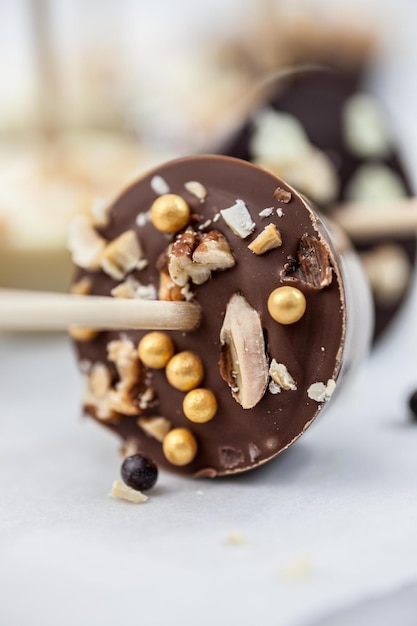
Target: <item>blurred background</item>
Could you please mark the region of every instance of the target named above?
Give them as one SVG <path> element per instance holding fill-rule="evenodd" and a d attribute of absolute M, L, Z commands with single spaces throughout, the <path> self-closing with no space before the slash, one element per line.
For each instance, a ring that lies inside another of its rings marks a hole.
<path fill-rule="evenodd" d="M 125 184 L 150 167 L 171 157 L 206 151 L 222 151 L 227 139 L 254 108 L 260 84 L 271 74 L 309 63 L 327 64 L 346 72 L 355 72 L 361 85 L 376 95 L 391 123 L 409 194 L 417 175 L 416 155 L 417 125 L 414 120 L 417 101 L 415 70 L 417 48 L 414 43 L 417 8 L 415 0 L 303 0 L 211 0 L 203 4 L 189 0 L 141 2 L 129 0 L 0 0 L 0 285 L 66 290 L 72 266 L 65 245 L 68 222 L 77 211 L 88 211 L 94 202 L 112 199 Z M 407 278 L 415 254 L 408 255 Z"/>

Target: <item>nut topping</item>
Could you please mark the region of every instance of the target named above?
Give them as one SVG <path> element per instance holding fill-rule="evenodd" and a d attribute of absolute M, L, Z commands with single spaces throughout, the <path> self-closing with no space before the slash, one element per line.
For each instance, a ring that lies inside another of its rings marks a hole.
<path fill-rule="evenodd" d="M 247 247 L 254 253 L 258 255 L 262 255 L 268 251 L 276 248 L 282 245 L 282 241 L 280 233 L 274 224 L 270 222 L 264 229 Z"/>
<path fill-rule="evenodd" d="M 269 370 L 269 374 L 274 382 L 282 389 L 287 390 L 296 390 L 297 386 L 295 381 L 284 364 L 278 362 L 274 359 L 272 359 Z"/>
<path fill-rule="evenodd" d="M 130 487 L 126 485 L 120 480 L 116 480 L 113 482 L 112 489 L 110 495 L 115 498 L 123 499 L 136 504 L 143 503 L 148 500 L 148 496 L 137 490 Z"/>
<path fill-rule="evenodd" d="M 142 249 L 134 230 L 128 230 L 107 245 L 101 257 L 101 266 L 103 270 L 115 280 L 122 280 L 130 272 L 135 268 L 142 257 Z"/>
<path fill-rule="evenodd" d="M 310 287 L 319 290 L 329 285 L 332 281 L 332 267 L 330 263 L 329 252 L 324 243 L 314 236 L 306 234 L 303 234 L 299 241 L 297 249 L 297 258 L 286 264 L 280 274 L 284 280 L 304 283 Z"/>
<path fill-rule="evenodd" d="M 236 292 L 229 301 L 220 334 L 221 348 L 220 371 L 222 377 L 231 388 L 233 397 L 245 409 L 252 408 L 260 401 L 264 394 L 268 383 L 268 364 L 265 352 L 265 345 L 260 316 L 255 309 L 251 307 L 243 296 Z"/>
<path fill-rule="evenodd" d="M 148 435 L 156 439 L 157 441 L 162 442 L 166 434 L 170 431 L 172 426 L 170 421 L 164 417 L 157 416 L 155 417 L 143 417 L 139 418 L 137 422 L 139 427 L 143 429 Z"/>
<path fill-rule="evenodd" d="M 169 247 L 168 272 L 173 282 L 183 288 L 189 280 L 198 285 L 202 284 L 210 278 L 212 271 L 228 269 L 233 266 L 235 262 L 226 239 L 220 232 L 214 230 L 202 235 L 189 229 L 177 237 L 174 243 Z"/>
<path fill-rule="evenodd" d="M 190 193 L 200 200 L 202 202 L 204 201 L 207 196 L 207 190 L 200 182 L 196 181 L 189 181 L 184 184 L 185 189 Z"/>
<path fill-rule="evenodd" d="M 318 402 L 326 402 L 330 398 L 334 391 L 336 387 L 336 383 L 333 379 L 329 379 L 325 385 L 323 382 L 317 382 L 310 385 L 307 391 L 308 397 Z"/>
<path fill-rule="evenodd" d="M 100 269 L 101 261 L 101 256 L 106 246 L 106 240 L 99 235 L 95 230 L 89 218 L 85 215 L 76 215 L 69 226 L 68 243 L 68 247 L 71 253 L 74 264 L 82 268 L 96 271 Z"/>

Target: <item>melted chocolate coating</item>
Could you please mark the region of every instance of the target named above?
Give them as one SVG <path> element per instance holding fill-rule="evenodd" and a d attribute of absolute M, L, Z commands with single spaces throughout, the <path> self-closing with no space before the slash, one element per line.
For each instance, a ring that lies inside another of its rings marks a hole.
<path fill-rule="evenodd" d="M 363 68 L 341 71 L 335 69 L 323 68 L 296 71 L 277 80 L 275 85 L 271 85 L 270 94 L 265 103 L 273 109 L 291 114 L 301 123 L 311 143 L 329 156 L 336 168 L 340 186 L 338 195 L 334 202 L 336 206 L 347 201 L 346 191 L 350 182 L 360 167 L 367 163 L 374 162 L 385 165 L 399 177 L 409 195 L 413 195 L 408 176 L 397 150 L 393 150 L 390 155 L 373 161 L 353 154 L 346 145 L 343 130 L 343 110 L 349 98 L 360 92 L 367 92 L 362 88 Z M 251 139 L 255 130 L 254 122 L 249 118 L 237 132 L 220 147 L 219 153 L 251 161 L 253 157 L 250 147 Z M 412 266 L 415 262 L 417 249 L 415 236 L 383 237 L 369 241 L 361 241 L 356 244 L 357 252 L 370 251 L 375 247 L 385 243 L 395 243 L 403 249 Z M 395 303 L 387 304 L 374 300 L 375 314 L 374 341 L 378 338 L 389 325 L 402 306 L 407 296 L 407 289 Z M 320 209 L 331 214 L 331 207 L 321 205 Z"/>
<path fill-rule="evenodd" d="M 326 404 L 308 398 L 307 390 L 311 384 L 337 378 L 342 361 L 345 326 L 344 292 L 334 251 L 316 215 L 296 193 L 276 177 L 246 162 L 224 157 L 209 156 L 183 159 L 163 165 L 129 187 L 113 205 L 110 215 L 110 225 L 100 232 L 109 242 L 129 229 L 135 229 L 149 263 L 145 269 L 132 271 L 130 275 L 145 285 L 152 284 L 158 290 L 159 281 L 158 260 L 174 237 L 159 232 L 148 219 L 143 227 L 137 224 L 137 214 L 148 212 L 157 196 L 150 184 L 156 174 L 168 183 L 171 192 L 183 196 L 192 210 L 191 225 L 197 230 L 209 220 L 216 219 L 202 228 L 202 232 L 217 230 L 225 236 L 236 262 L 233 268 L 214 272 L 205 284 L 190 286 L 202 308 L 203 318 L 200 328 L 193 332 L 169 332 L 177 352 L 185 350 L 194 352 L 201 358 L 204 368 L 204 378 L 201 386 L 210 389 L 217 397 L 218 411 L 211 421 L 200 424 L 189 421 L 181 410 L 185 393 L 169 386 L 164 370 L 147 369 L 146 381 L 155 391 L 156 403 L 142 412 L 141 416 L 164 416 L 175 427 L 187 427 L 194 435 L 198 444 L 197 457 L 186 466 L 177 467 L 168 462 L 163 453 L 161 443 L 144 432 L 137 422 L 138 416 L 120 415 L 117 422 L 99 420 L 92 406 L 85 407 L 87 413 L 112 430 L 123 439 L 135 442 L 139 450 L 159 465 L 182 474 L 215 476 L 245 471 L 265 462 L 285 449 L 302 434 Z M 273 395 L 268 388 L 254 408 L 244 409 L 232 396 L 231 389 L 220 374 L 220 332 L 228 302 L 235 293 L 241 293 L 260 316 L 268 359 L 283 363 L 297 383 L 297 390 L 284 390 Z M 314 288 L 300 281 L 289 281 L 279 275 L 289 260 L 296 258 L 301 236 L 307 235 L 315 237 L 328 255 L 332 269 L 332 279 L 328 287 Z M 308 307 L 301 320 L 294 324 L 282 325 L 273 320 L 267 309 L 269 292 L 284 284 L 294 285 L 304 293 Z M 106 357 L 109 341 L 127 336 L 136 346 L 146 331 L 101 332 L 94 340 L 76 343 L 79 360 L 88 364 L 103 363 L 109 367 L 115 385 L 118 373 Z M 222 217 L 216 218 L 220 210 L 233 206 L 238 198 L 243 200 L 257 226 L 245 240 L 234 234 Z M 282 235 L 282 246 L 257 256 L 247 248 L 268 223 L 274 223 Z M 76 281 L 87 274 L 92 281 L 94 294 L 107 295 L 119 283 L 102 271 L 94 272 L 78 269 Z M 184 188 L 187 181 L 199 181 L 207 191 L 207 198 L 202 202 Z M 292 193 L 288 204 L 276 199 L 274 193 L 278 186 Z M 273 215 L 261 218 L 258 213 L 268 207 L 274 207 Z M 276 208 L 282 208 L 283 216 L 277 216 Z"/>

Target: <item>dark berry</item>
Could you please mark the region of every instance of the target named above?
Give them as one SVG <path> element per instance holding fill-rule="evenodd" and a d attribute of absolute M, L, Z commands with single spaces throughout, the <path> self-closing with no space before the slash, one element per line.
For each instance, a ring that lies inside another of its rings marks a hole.
<path fill-rule="evenodd" d="M 121 467 L 121 476 L 126 485 L 138 491 L 145 491 L 150 489 L 156 484 L 158 473 L 158 469 L 155 463 L 151 460 L 139 454 L 126 457 Z"/>
<path fill-rule="evenodd" d="M 417 421 L 417 390 L 416 390 L 409 396 L 408 403 L 410 409 L 411 409 L 413 421 Z"/>

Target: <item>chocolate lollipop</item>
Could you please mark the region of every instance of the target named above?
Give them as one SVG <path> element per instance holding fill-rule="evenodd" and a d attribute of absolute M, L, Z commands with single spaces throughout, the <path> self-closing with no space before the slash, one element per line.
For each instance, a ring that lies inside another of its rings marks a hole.
<path fill-rule="evenodd" d="M 252 164 L 227 157 L 203 156 L 166 163 L 129 187 L 89 231 L 74 229 L 71 248 L 79 266 L 72 291 L 123 298 L 155 298 L 173 301 L 195 301 L 201 306 L 202 320 L 198 330 L 163 332 L 78 330 L 76 345 L 80 366 L 87 382 L 83 403 L 85 413 L 121 437 L 127 456 L 139 452 L 153 459 L 160 466 L 186 475 L 211 477 L 246 471 L 269 461 L 292 444 L 324 409 L 348 372 L 366 350 L 370 329 L 368 289 L 355 256 L 343 238 L 329 232 L 306 201 L 281 180 Z M 91 244 L 106 241 L 105 247 L 98 245 L 91 255 Z"/>
<path fill-rule="evenodd" d="M 266 87 L 266 96 L 262 104 L 257 104 L 247 120 L 220 148 L 220 153 L 252 161 L 283 177 L 328 214 L 345 203 L 360 203 L 362 211 L 370 211 L 377 225 L 379 204 L 391 205 L 394 219 L 397 201 L 412 195 L 410 183 L 386 120 L 376 99 L 362 88 L 364 67 L 358 66 L 345 71 L 321 68 L 300 69 L 277 78 Z M 402 234 L 378 233 L 370 234 L 368 229 L 367 235 L 358 237 L 355 231 L 355 246 L 360 253 L 373 291 L 375 312 L 375 339 L 387 328 L 405 301 L 412 278 L 412 269 L 416 254 L 416 243 L 413 228 Z"/>

